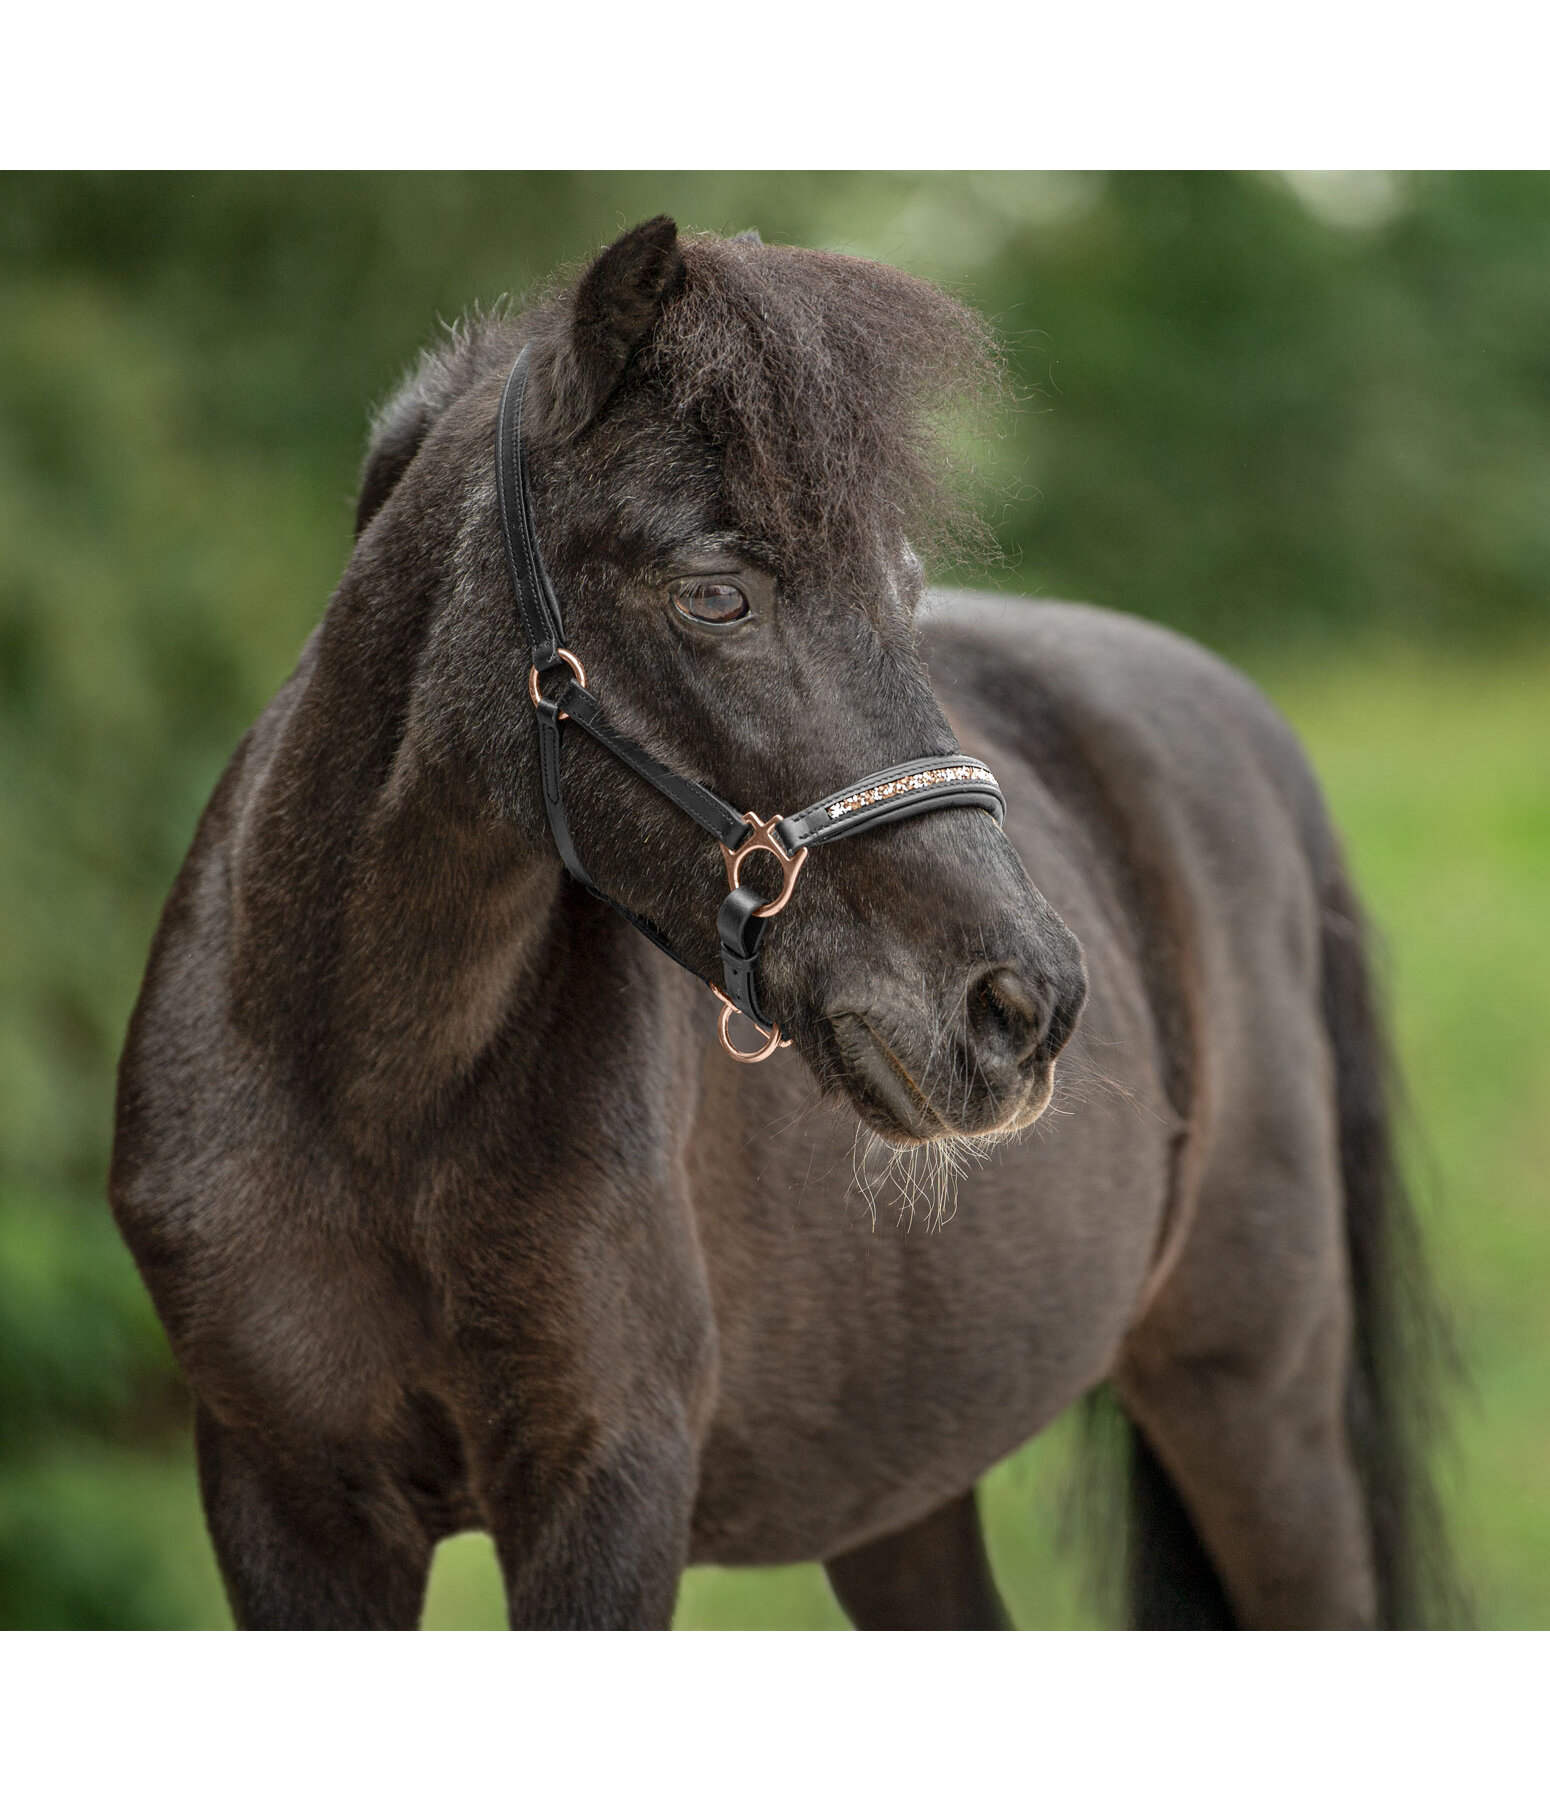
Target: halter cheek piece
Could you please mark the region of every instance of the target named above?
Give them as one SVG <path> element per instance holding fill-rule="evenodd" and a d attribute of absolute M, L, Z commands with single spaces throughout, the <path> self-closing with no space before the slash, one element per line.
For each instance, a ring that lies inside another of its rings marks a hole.
<path fill-rule="evenodd" d="M 565 644 L 563 615 L 542 558 L 534 529 L 521 416 L 532 346 L 526 346 L 510 371 L 500 405 L 497 440 L 497 488 L 507 563 L 531 655 L 527 687 L 537 720 L 543 800 L 556 847 L 567 872 L 590 893 L 610 906 L 682 966 L 704 979 L 652 924 L 604 893 L 591 881 L 576 851 L 563 799 L 562 726 L 567 720 L 581 728 L 719 841 L 730 887 L 717 918 L 724 986 L 707 983 L 723 1005 L 717 1032 L 724 1050 L 740 1062 L 760 1062 L 788 1041 L 760 1007 L 756 981 L 758 957 L 768 922 L 787 906 L 810 849 L 874 829 L 884 823 L 947 807 L 977 807 L 1003 820 L 1004 798 L 986 765 L 965 755 L 923 758 L 886 768 L 787 817 L 736 812 L 705 786 L 674 773 L 637 742 L 614 729 L 587 686 L 584 665 Z M 774 855 L 783 880 L 776 898 L 767 900 L 740 881 L 743 862 L 756 851 Z M 743 1013 L 767 1035 L 758 1051 L 735 1049 L 727 1029 L 734 1010 Z M 563 678 L 546 693 L 543 683 L 556 670 Z"/>

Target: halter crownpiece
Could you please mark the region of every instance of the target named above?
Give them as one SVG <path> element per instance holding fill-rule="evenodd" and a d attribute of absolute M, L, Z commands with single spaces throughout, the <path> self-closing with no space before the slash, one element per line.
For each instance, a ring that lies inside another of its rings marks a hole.
<path fill-rule="evenodd" d="M 922 758 L 879 771 L 789 816 L 738 812 L 702 784 L 676 774 L 633 739 L 616 730 L 587 686 L 585 667 L 565 643 L 563 614 L 541 555 L 534 526 L 521 418 L 532 347 L 528 344 L 517 357 L 503 391 L 497 423 L 497 489 L 506 559 L 531 658 L 527 684 L 537 723 L 543 800 L 555 845 L 568 874 L 699 979 L 705 979 L 655 926 L 599 889 L 588 876 L 575 847 L 563 798 L 562 723 L 572 721 L 719 841 L 725 859 L 729 890 L 717 916 L 724 986 L 706 982 L 722 1004 L 717 1037 L 727 1053 L 740 1062 L 761 1062 L 788 1041 L 760 1007 L 755 976 L 766 925 L 788 904 L 810 850 L 902 818 L 950 807 L 974 807 L 990 812 L 1000 825 L 1005 801 L 991 771 L 976 759 L 960 754 Z M 774 856 L 781 870 L 781 891 L 770 901 L 739 881 L 744 860 L 758 851 Z M 767 1035 L 757 1051 L 740 1051 L 730 1042 L 729 1025 L 733 1012 L 741 1012 Z M 546 693 L 544 681 L 558 672 L 561 680 Z"/>

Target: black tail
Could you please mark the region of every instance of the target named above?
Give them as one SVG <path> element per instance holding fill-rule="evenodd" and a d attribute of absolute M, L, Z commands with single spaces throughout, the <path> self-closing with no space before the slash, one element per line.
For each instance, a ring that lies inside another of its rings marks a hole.
<path fill-rule="evenodd" d="M 1090 1393 L 1083 1405 L 1071 1482 L 1065 1496 L 1064 1539 L 1085 1551 L 1094 1577 L 1091 1598 L 1099 1613 L 1142 1630 L 1229 1630 L 1236 1624 L 1222 1584 L 1170 1479 L 1141 1430 L 1126 1416 L 1111 1386 L 1103 1385 Z"/>
<path fill-rule="evenodd" d="M 1380 1626 L 1402 1628 L 1464 1622 L 1468 1607 L 1449 1558 L 1430 1462 L 1441 1417 L 1441 1395 L 1460 1370 L 1447 1323 L 1426 1267 L 1417 1220 L 1398 1165 L 1394 1140 L 1395 1078 L 1374 988 L 1363 914 L 1344 874 L 1337 871 L 1325 895 L 1322 931 L 1322 1005 L 1336 1066 L 1339 1145 L 1355 1321 L 1347 1400 L 1348 1431 L 1370 1523 Z M 1138 1628 L 1227 1629 L 1235 1623 L 1222 1585 L 1167 1474 L 1148 1444 L 1104 1389 L 1087 1408 L 1085 1455 L 1094 1465 L 1081 1485 L 1089 1520 L 1103 1526 L 1103 1508 L 1094 1506 L 1091 1479 L 1120 1455 L 1125 1463 L 1124 1555 L 1104 1559 L 1123 1570 L 1128 1620 Z"/>
<path fill-rule="evenodd" d="M 1335 1059 L 1347 1248 L 1354 1300 L 1354 1342 L 1347 1403 L 1348 1429 L 1370 1519 L 1381 1626 L 1403 1628 L 1461 1622 L 1467 1608 L 1450 1559 L 1430 1462 L 1442 1421 L 1442 1395 L 1461 1370 L 1448 1323 L 1429 1273 L 1417 1219 L 1397 1161 L 1393 1127 L 1397 1085 L 1373 982 L 1368 934 L 1359 901 L 1338 868 L 1325 894 L 1322 927 L 1323 1011 Z"/>
<path fill-rule="evenodd" d="M 1145 1630 L 1228 1630 L 1236 1623 L 1221 1582 L 1169 1478 L 1140 1429 L 1128 1423 L 1128 1525 L 1124 1571 L 1130 1626 Z"/>

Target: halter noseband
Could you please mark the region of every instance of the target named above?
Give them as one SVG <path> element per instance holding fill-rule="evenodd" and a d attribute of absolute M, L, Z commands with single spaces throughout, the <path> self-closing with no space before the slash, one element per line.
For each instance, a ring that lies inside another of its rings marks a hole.
<path fill-rule="evenodd" d="M 725 858 L 729 890 L 717 916 L 725 988 L 706 983 L 723 1004 L 717 1032 L 723 1048 L 738 1062 L 760 1062 L 788 1041 L 759 1005 L 756 982 L 757 961 L 767 924 L 788 902 L 810 850 L 906 817 L 947 807 L 972 806 L 989 812 L 1001 824 L 1004 798 L 988 767 L 968 756 L 928 757 L 886 768 L 789 816 L 762 819 L 754 812 L 738 813 L 702 784 L 675 774 L 638 743 L 614 729 L 587 685 L 583 664 L 566 646 L 562 610 L 544 564 L 534 528 L 521 417 L 531 352 L 528 344 L 516 359 L 502 395 L 497 428 L 497 486 L 506 558 L 531 657 L 527 686 L 537 719 L 542 791 L 550 828 L 564 867 L 588 892 L 617 911 L 675 961 L 704 980 L 654 925 L 602 892 L 591 880 L 577 854 L 563 799 L 561 724 L 575 723 L 718 840 Z M 743 861 L 756 850 L 773 853 L 783 873 L 780 893 L 771 901 L 739 882 Z M 766 1033 L 766 1042 L 755 1052 L 738 1051 L 727 1030 L 733 1011 L 740 1011 Z M 556 669 L 563 673 L 561 685 L 546 695 L 541 681 Z"/>

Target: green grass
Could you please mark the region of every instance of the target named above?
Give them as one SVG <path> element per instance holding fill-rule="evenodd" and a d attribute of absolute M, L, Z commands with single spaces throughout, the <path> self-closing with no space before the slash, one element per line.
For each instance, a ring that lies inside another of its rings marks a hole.
<path fill-rule="evenodd" d="M 1385 936 L 1397 1034 L 1415 1111 L 1414 1163 L 1439 1276 L 1456 1313 L 1473 1386 L 1460 1409 L 1447 1486 L 1461 1558 L 1476 1593 L 1478 1622 L 1493 1627 L 1550 1627 L 1550 1340 L 1543 1299 L 1550 1271 L 1550 955 L 1550 660 L 1457 664 L 1440 658 L 1376 653 L 1338 666 L 1259 672 L 1307 742 L 1347 841 L 1358 881 Z M 144 1548 L 138 1564 L 116 1578 L 152 1584 L 168 1623 L 222 1624 L 225 1610 L 200 1526 L 189 1457 L 158 1461 L 119 1451 L 57 1457 L 44 1473 L 49 1503 L 88 1532 L 112 1512 Z M 1062 1553 L 1057 1533 L 1072 1432 L 1066 1422 L 990 1474 L 983 1491 L 992 1558 L 1017 1623 L 1028 1628 L 1067 1628 L 1097 1623 L 1079 1559 Z M 770 1571 L 691 1570 L 683 1585 L 676 1624 L 685 1629 L 835 1629 L 844 1623 L 815 1565 Z M 435 1629 L 494 1629 L 503 1619 L 489 1540 L 469 1535 L 441 1547 L 425 1619 Z"/>

